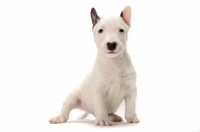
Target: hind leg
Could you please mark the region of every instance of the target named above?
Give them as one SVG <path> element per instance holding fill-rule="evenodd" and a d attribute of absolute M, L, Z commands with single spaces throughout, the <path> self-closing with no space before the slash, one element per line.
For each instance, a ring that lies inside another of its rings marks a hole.
<path fill-rule="evenodd" d="M 70 111 L 75 108 L 79 107 L 79 99 L 80 101 L 79 94 L 79 89 L 76 89 L 70 93 L 67 97 L 63 103 L 61 112 L 60 113 L 60 114 L 50 119 L 49 122 L 52 124 L 64 123 L 65 122 L 68 120 Z"/>
<path fill-rule="evenodd" d="M 113 122 L 122 122 L 123 120 L 121 117 L 113 113 L 109 114 L 108 115 L 109 119 Z"/>

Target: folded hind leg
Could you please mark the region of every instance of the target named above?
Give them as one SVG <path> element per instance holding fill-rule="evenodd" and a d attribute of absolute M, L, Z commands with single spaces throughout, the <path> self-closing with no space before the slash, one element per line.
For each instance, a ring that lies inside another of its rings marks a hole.
<path fill-rule="evenodd" d="M 113 122 L 122 122 L 123 120 L 121 117 L 113 113 L 109 114 L 108 115 L 109 119 Z"/>
<path fill-rule="evenodd" d="M 79 89 L 76 89 L 72 91 L 67 97 L 63 103 L 62 109 L 59 115 L 56 116 L 51 118 L 49 121 L 51 124 L 55 124 L 62 123 L 67 121 L 69 117 L 69 114 L 72 109 L 80 107 L 79 102 L 80 102 Z"/>

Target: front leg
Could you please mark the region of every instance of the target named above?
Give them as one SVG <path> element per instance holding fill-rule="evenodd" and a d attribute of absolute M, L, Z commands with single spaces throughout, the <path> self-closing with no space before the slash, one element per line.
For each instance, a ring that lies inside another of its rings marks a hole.
<path fill-rule="evenodd" d="M 98 125 L 103 126 L 111 126 L 112 124 L 108 117 L 108 115 L 104 100 L 105 96 L 105 91 L 104 93 L 103 89 L 97 88 L 93 88 L 93 101 L 95 120 L 95 125 L 100 126 Z"/>
<path fill-rule="evenodd" d="M 128 93 L 125 97 L 125 118 L 128 123 L 139 123 L 139 119 L 137 117 L 135 108 L 136 104 L 137 89 L 135 85 Z"/>

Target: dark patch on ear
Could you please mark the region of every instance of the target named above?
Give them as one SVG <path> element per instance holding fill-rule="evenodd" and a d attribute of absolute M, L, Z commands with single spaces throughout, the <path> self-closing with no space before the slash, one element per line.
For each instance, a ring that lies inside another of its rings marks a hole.
<path fill-rule="evenodd" d="M 123 10 L 120 15 L 123 19 Z"/>
<path fill-rule="evenodd" d="M 100 19 L 100 17 L 98 16 L 96 11 L 95 8 L 92 8 L 91 11 L 91 13 L 90 13 L 93 25 L 93 27 L 97 24 Z"/>

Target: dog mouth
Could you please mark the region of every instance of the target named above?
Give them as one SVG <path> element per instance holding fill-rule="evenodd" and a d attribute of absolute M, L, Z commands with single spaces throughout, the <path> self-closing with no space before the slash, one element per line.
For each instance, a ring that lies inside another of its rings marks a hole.
<path fill-rule="evenodd" d="M 113 54 L 117 52 L 110 51 L 112 52 L 108 52 L 108 54 Z"/>

